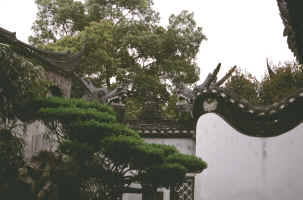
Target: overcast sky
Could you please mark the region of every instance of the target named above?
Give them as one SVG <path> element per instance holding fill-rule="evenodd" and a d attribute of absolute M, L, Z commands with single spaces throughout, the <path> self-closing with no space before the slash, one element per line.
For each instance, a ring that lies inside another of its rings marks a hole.
<path fill-rule="evenodd" d="M 214 69 L 218 62 L 222 62 L 222 70 L 221 75 L 231 67 L 236 65 L 251 73 L 260 79 L 264 73 L 266 68 L 266 58 L 276 64 L 280 62 L 290 61 L 294 60 L 292 53 L 288 50 L 286 39 L 283 35 L 283 25 L 280 18 L 276 0 L 256 0 L 252 1 L 234 0 L 227 1 L 223 0 L 154 0 L 154 6 L 156 10 L 160 12 L 163 24 L 167 24 L 169 15 L 173 13 L 177 14 L 185 9 L 194 12 L 194 17 L 208 39 L 207 41 L 202 42 L 197 61 L 201 70 L 201 79 L 203 80 L 208 73 Z M 27 42 L 27 38 L 31 33 L 31 26 L 35 18 L 37 9 L 34 0 L 2 0 L 0 10 L 0 26 L 17 33 L 17 38 L 23 41 Z"/>

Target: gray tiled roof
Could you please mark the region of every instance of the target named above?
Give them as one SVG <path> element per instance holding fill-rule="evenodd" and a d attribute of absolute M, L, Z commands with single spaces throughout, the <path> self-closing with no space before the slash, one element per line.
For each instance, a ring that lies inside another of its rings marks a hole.
<path fill-rule="evenodd" d="M 195 135 L 196 133 L 195 129 L 191 128 L 184 127 L 180 127 L 177 122 L 167 121 L 147 121 L 149 122 L 143 121 L 134 121 L 126 123 L 131 127 L 131 128 L 137 131 L 142 137 L 147 138 L 188 138 L 195 139 Z"/>
<path fill-rule="evenodd" d="M 63 75 L 67 77 L 74 77 L 73 73 L 76 67 L 80 64 L 80 60 L 85 51 L 85 44 L 82 48 L 78 53 L 72 54 L 69 52 L 55 52 L 42 50 L 35 47 L 27 44 L 21 41 L 16 38 L 16 32 L 11 32 L 5 29 L 0 27 L 0 43 L 10 45 L 18 55 L 38 61 L 46 70 L 54 73 Z"/>

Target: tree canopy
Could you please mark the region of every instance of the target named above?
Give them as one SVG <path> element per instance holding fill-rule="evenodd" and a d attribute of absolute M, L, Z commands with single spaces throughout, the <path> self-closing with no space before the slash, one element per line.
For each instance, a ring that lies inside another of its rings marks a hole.
<path fill-rule="evenodd" d="M 175 147 L 171 146 L 145 143 L 140 137 L 138 133 L 121 124 L 117 123 L 114 113 L 111 107 L 94 102 L 87 102 L 77 99 L 64 99 L 56 97 L 50 98 L 37 98 L 31 101 L 25 106 L 23 111 L 29 119 L 38 119 L 43 120 L 48 127 L 57 135 L 60 143 L 59 147 L 59 151 L 68 157 L 73 164 L 71 169 L 66 169 L 73 174 L 66 177 L 66 181 L 78 182 L 80 184 L 72 185 L 79 188 L 71 188 L 71 191 L 88 191 L 92 184 L 98 189 L 89 195 L 102 195 L 103 199 L 114 199 L 127 190 L 132 183 L 139 183 L 145 188 L 150 188 L 155 189 L 159 187 L 166 187 L 183 183 L 186 173 L 200 172 L 207 167 L 206 163 L 199 158 L 192 156 L 179 153 Z"/>
<path fill-rule="evenodd" d="M 272 104 L 281 100 L 294 93 L 303 87 L 303 70 L 302 66 L 295 63 L 287 62 L 286 63 L 282 63 L 278 65 L 272 65 L 272 69 L 274 73 L 271 77 L 270 75 L 265 76 L 261 83 L 260 89 L 259 96 L 261 103 L 267 105 Z"/>
<path fill-rule="evenodd" d="M 239 97 L 247 100 L 252 104 L 258 104 L 259 102 L 258 96 L 259 84 L 255 77 L 254 77 L 250 74 L 246 72 L 246 73 L 238 69 L 237 69 L 233 76 L 228 80 L 224 86 L 225 89 Z"/>
<path fill-rule="evenodd" d="M 155 191 L 157 187 L 167 187 L 181 183 L 188 172 L 200 172 L 206 168 L 206 163 L 200 159 L 193 156 L 181 154 L 175 147 L 145 143 L 138 133 L 118 123 L 111 107 L 95 102 L 87 102 L 78 99 L 46 98 L 47 86 L 39 79 L 41 69 L 22 57 L 18 56 L 9 46 L 1 44 L 0 54 L 1 58 L 0 68 L 3 84 L 8 87 L 0 88 L 1 104 L 5 105 L 0 112 L 2 121 L 23 121 L 42 120 L 53 133 L 59 141 L 58 157 L 51 153 L 43 152 L 30 162 L 36 167 L 24 167 L 27 177 L 21 180 L 18 171 L 23 164 L 21 148 L 15 151 L 14 158 L 2 156 L 0 160 L 9 166 L 1 171 L 1 177 L 13 167 L 11 171 L 17 181 L 28 187 L 31 198 L 42 198 L 55 188 L 59 199 L 81 199 L 81 193 L 104 199 L 114 199 L 128 189 L 131 183 L 140 183 L 144 189 Z M 133 105 L 135 113 L 145 113 L 149 116 L 155 116 L 151 112 L 161 112 L 168 102 L 170 96 L 180 84 L 192 84 L 198 80 L 198 72 L 196 57 L 202 40 L 206 39 L 201 28 L 197 26 L 192 14 L 186 11 L 171 16 L 167 27 L 160 25 L 158 12 L 153 11 L 151 0 L 117 1 L 104 1 L 88 0 L 84 2 L 69 0 L 35 0 L 38 7 L 37 19 L 33 25 L 34 35 L 30 37 L 30 42 L 38 47 L 46 49 L 78 51 L 85 42 L 86 50 L 79 66 L 75 72 L 78 76 L 90 78 L 97 87 L 106 86 L 109 90 L 119 85 L 126 86 L 132 93 L 126 105 Z M 5 155 L 9 146 L 3 144 L 14 144 L 15 140 L 8 137 L 0 145 L 1 155 Z M 0 190 L 7 188 L 7 182 L 0 182 Z M 12 131 L 1 128 L 1 132 L 12 135 Z M 80 98 L 81 92 L 72 94 Z"/>
<path fill-rule="evenodd" d="M 93 198 L 114 199 L 128 189 L 131 183 L 140 183 L 145 188 L 154 190 L 159 187 L 167 187 L 181 183 L 184 179 L 187 172 L 199 172 L 206 168 L 206 163 L 200 159 L 192 156 L 179 153 L 175 147 L 163 145 L 146 144 L 136 131 L 130 129 L 126 126 L 118 123 L 113 109 L 108 105 L 104 105 L 97 102 L 88 102 L 78 99 L 67 99 L 56 97 L 45 97 L 47 90 L 47 84 L 43 85 L 39 77 L 41 70 L 23 58 L 11 52 L 9 46 L 3 45 L 1 49 L 1 58 L 0 69 L 8 73 L 1 73 L 7 87 L 1 89 L 0 98 L 9 103 L 9 115 L 6 115 L 5 109 L 0 111 L 4 121 L 22 120 L 24 122 L 31 122 L 35 120 L 43 121 L 57 139 L 59 147 L 56 153 L 44 152 L 33 158 L 29 165 L 24 162 L 22 142 L 13 135 L 12 129 L 0 128 L 1 138 L 0 144 L 1 164 L 0 176 L 2 177 L 0 184 L 0 191 L 9 199 L 18 199 L 21 195 L 25 195 L 30 199 L 44 198 L 49 195 L 54 195 L 61 199 L 80 199 L 84 196 Z M 24 191 L 17 193 L 7 189 L 13 188 Z M 92 191 L 91 187 L 96 188 Z M 10 92 L 14 92 L 13 96 Z"/>
<path fill-rule="evenodd" d="M 37 3 L 39 10 L 33 29 L 35 33 L 30 40 L 33 44 L 55 50 L 69 50 L 73 51 L 81 49 L 81 44 L 86 43 L 86 53 L 76 73 L 82 76 L 89 76 L 97 87 L 105 86 L 110 89 L 118 85 L 127 87 L 131 92 L 133 98 L 129 98 L 127 105 L 132 105 L 125 113 L 132 113 L 128 116 L 137 116 L 141 113 L 146 113 L 145 108 L 151 104 L 156 105 L 152 109 L 158 112 L 162 112 L 164 107 L 169 103 L 169 97 L 180 84 L 194 84 L 199 78 L 199 69 L 196 62 L 196 58 L 201 42 L 206 39 L 202 32 L 202 28 L 197 26 L 192 13 L 183 10 L 179 15 L 172 15 L 169 19 L 169 24 L 166 28 L 159 23 L 159 15 L 152 7 L 153 2 L 149 0 L 141 1 L 101 1 L 89 0 L 84 3 L 71 0 L 38 0 Z M 73 93 L 75 97 L 80 97 L 79 93 Z"/>
<path fill-rule="evenodd" d="M 39 68 L 33 65 L 32 63 L 21 57 L 16 55 L 7 45 L 0 44 L 0 107 L 0 124 L 6 128 L 10 130 L 15 128 L 19 113 L 17 109 L 22 100 L 30 98 L 36 95 L 42 95 L 46 93 L 45 87 L 47 84 L 40 79 Z"/>
<path fill-rule="evenodd" d="M 22 57 L 18 56 L 9 46 L 0 43 L 0 181 L 0 192 L 3 199 L 17 199 L 24 198 L 32 200 L 33 198 L 29 185 L 20 180 L 19 171 L 25 165 L 24 156 L 24 142 L 20 137 L 23 130 L 23 126 L 20 122 L 21 114 L 19 109 L 22 104 L 35 96 L 45 95 L 46 93 L 47 83 L 40 79 L 40 71 L 38 67 L 33 65 L 33 64 Z"/>
<path fill-rule="evenodd" d="M 268 65 L 270 72 L 267 74 L 265 74 L 263 79 L 259 82 L 250 74 L 237 71 L 235 75 L 226 83 L 225 88 L 239 97 L 248 100 L 249 103 L 256 105 L 270 105 L 280 101 L 285 98 L 293 94 L 297 91 L 303 87 L 303 70 L 302 65 L 295 63 L 288 62 L 284 63 L 281 63 L 277 65 Z"/>

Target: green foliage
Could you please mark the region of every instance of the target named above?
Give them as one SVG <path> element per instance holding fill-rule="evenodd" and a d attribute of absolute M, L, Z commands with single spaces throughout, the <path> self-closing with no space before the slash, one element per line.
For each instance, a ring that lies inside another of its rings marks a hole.
<path fill-rule="evenodd" d="M 36 97 L 30 101 L 30 107 L 34 107 L 38 108 L 45 107 L 53 108 L 64 107 L 72 107 L 84 109 L 94 109 L 100 112 L 104 112 L 113 115 L 115 114 L 112 108 L 112 107 L 93 101 L 85 101 L 81 99 L 72 99 L 74 98 L 69 99 L 65 99 L 58 97 L 47 97 L 49 98 L 41 97 Z"/>
<path fill-rule="evenodd" d="M 137 132 L 130 129 L 124 125 L 117 123 L 112 110 L 105 105 L 100 105 L 94 102 L 90 103 L 80 100 L 53 97 L 49 98 L 35 98 L 25 106 L 27 108 L 33 106 L 33 109 L 27 109 L 29 115 L 46 123 L 50 129 L 57 133 L 60 132 L 60 142 L 58 151 L 66 158 L 66 164 L 62 163 L 62 169 L 58 168 L 56 173 L 63 173 L 61 183 L 57 185 L 60 194 L 61 187 L 68 185 L 74 185 L 68 183 L 78 183 L 71 187 L 70 191 L 78 190 L 90 195 L 93 193 L 102 194 L 104 199 L 111 199 L 116 195 L 123 192 L 132 183 L 140 183 L 145 186 L 156 188 L 162 186 L 167 186 L 174 185 L 183 181 L 186 173 L 193 172 L 199 172 L 206 168 L 206 163 L 197 158 L 180 154 L 175 147 L 156 144 L 148 144 L 143 141 Z M 89 191 L 93 184 L 95 188 L 99 188 L 94 191 Z M 161 179 L 154 178 L 161 175 Z M 49 124 L 56 124 L 54 127 Z M 64 173 L 68 171 L 69 175 Z"/>
<path fill-rule="evenodd" d="M 23 58 L 16 55 L 10 47 L 0 44 L 0 109 L 0 123 L 6 125 L 6 121 L 14 122 L 19 117 L 20 113 L 17 109 L 18 105 L 22 104 L 26 100 L 32 98 L 33 96 L 37 96 L 42 95 L 46 93 L 46 84 L 43 83 L 40 78 L 39 69 L 29 62 Z M 14 128 L 14 125 L 10 124 L 11 127 L 6 128 Z"/>
<path fill-rule="evenodd" d="M 93 147 L 86 143 L 83 143 L 78 141 L 66 140 L 66 141 L 62 143 L 59 147 L 60 152 L 69 156 L 75 160 L 76 162 L 77 160 L 77 164 L 81 164 L 81 162 L 85 161 L 90 159 L 94 152 L 96 152 L 96 151 Z"/>
<path fill-rule="evenodd" d="M 11 133 L 11 130 L 5 129 L 0 129 L 0 188 L 1 198 L 15 200 L 17 200 L 21 198 L 25 198 L 29 200 L 34 200 L 30 187 L 19 179 L 19 169 L 24 166 L 25 162 L 24 163 L 23 150 L 24 148 L 23 141 Z"/>
<path fill-rule="evenodd" d="M 198 173 L 202 171 L 207 168 L 207 164 L 199 158 L 195 157 L 196 156 L 187 155 L 179 153 L 177 149 L 173 146 L 164 145 L 158 144 L 150 144 L 151 147 L 162 151 L 163 160 L 160 164 L 156 164 L 152 163 L 142 171 L 140 175 L 141 184 L 146 186 L 147 185 L 155 186 L 160 187 L 167 187 L 171 186 L 176 185 L 183 182 L 185 177 L 186 173 Z"/>
<path fill-rule="evenodd" d="M 30 37 L 30 41 L 35 44 L 39 45 L 57 41 L 60 38 L 64 36 L 71 36 L 83 30 L 90 22 L 108 19 L 116 23 L 122 20 L 136 20 L 144 21 L 147 23 L 151 23 L 158 20 L 158 14 L 151 9 L 152 4 L 153 4 L 151 0 L 134 0 L 130 1 L 120 0 L 111 1 L 99 0 L 86 0 L 84 4 L 80 1 L 70 0 L 36 0 L 35 2 L 38 7 L 37 19 L 34 23 L 32 28 L 35 33 L 35 36 Z"/>
<path fill-rule="evenodd" d="M 101 194 L 103 199 L 113 199 L 132 183 L 136 182 L 153 187 L 167 186 L 182 182 L 186 172 L 196 171 L 198 167 L 192 167 L 200 164 L 201 171 L 206 167 L 205 163 L 186 157 L 182 157 L 175 148 L 162 145 L 145 144 L 135 131 L 117 123 L 113 110 L 107 106 L 95 102 L 89 103 L 74 99 L 47 98 L 39 97 L 45 95 L 46 91 L 41 83 L 39 69 L 21 57 L 16 56 L 14 52 L 8 46 L 0 45 L 0 85 L 5 87 L 0 88 L 1 105 L 7 105 L 0 108 L 1 120 L 21 119 L 25 121 L 37 119 L 44 121 L 46 125 L 60 137 L 58 153 L 62 156 L 63 160 L 58 159 L 45 152 L 36 157 L 32 161 L 38 168 L 29 173 L 32 179 L 38 179 L 33 188 L 38 189 L 32 193 L 37 194 L 43 190 L 48 180 L 58 189 L 58 197 L 63 200 L 80 198 L 80 191 Z M 152 0 L 116 1 L 101 1 L 89 0 L 84 3 L 71 0 L 36 0 L 39 10 L 36 21 L 32 27 L 36 34 L 29 39 L 34 45 L 54 50 L 79 50 L 85 40 L 87 45 L 86 56 L 81 60 L 80 67 L 74 72 L 83 75 L 95 75 L 94 82 L 100 87 L 106 85 L 109 89 L 116 84 L 123 84 L 129 86 L 133 93 L 133 104 L 139 112 L 138 116 L 149 111 L 161 111 L 166 104 L 174 87 L 181 83 L 186 83 L 190 84 L 198 80 L 198 72 L 195 60 L 201 41 L 205 39 L 201 29 L 197 27 L 191 13 L 183 12 L 177 16 L 171 16 L 169 27 L 162 27 L 159 23 L 158 14 L 151 8 Z M 0 172 L 5 176 L 8 171 L 13 175 L 19 167 L 19 154 L 7 156 L 5 152 L 9 139 L 1 140 L 1 161 L 9 166 Z M 157 112 L 149 112 L 149 117 L 153 118 L 157 116 Z M 162 177 L 158 180 L 155 179 L 154 175 Z M 96 187 L 95 191 L 89 190 Z M 12 150 L 10 145 L 8 150 Z M 112 83 L 113 78 L 116 82 Z M 167 83 L 171 82 L 173 86 Z"/>
<path fill-rule="evenodd" d="M 177 105 L 178 99 L 177 95 L 173 94 L 172 96 L 171 94 L 168 100 L 167 105 L 164 110 L 164 114 L 166 119 L 170 120 L 174 120 L 178 119 L 178 115 L 180 114 L 177 110 Z"/>
<path fill-rule="evenodd" d="M 160 149 L 163 151 L 164 155 L 162 156 L 166 157 L 170 156 L 169 155 L 177 153 L 179 151 L 176 148 L 176 147 L 170 145 L 154 144 L 150 144 L 153 148 Z"/>
<path fill-rule="evenodd" d="M 12 135 L 11 131 L 6 129 L 0 129 L 0 182 L 0 189 L 3 184 L 9 182 L 7 181 L 11 179 L 15 179 L 18 175 L 18 169 L 23 166 L 24 163 L 23 158 L 23 141 L 20 139 Z"/>
<path fill-rule="evenodd" d="M 133 97 L 128 97 L 126 100 L 125 106 L 127 109 L 125 111 L 124 118 L 130 120 L 130 121 L 133 120 L 137 120 L 142 112 L 142 107 L 139 107 L 142 105 Z"/>
<path fill-rule="evenodd" d="M 75 140 L 81 142 L 90 144 L 92 146 L 96 146 L 97 150 L 99 148 L 100 144 L 100 139 L 102 139 L 105 137 L 115 135 L 121 135 L 130 136 L 134 137 L 139 138 L 139 137 L 138 133 L 118 123 L 110 123 L 100 122 L 93 120 L 88 120 L 86 121 L 77 121 L 73 122 L 70 124 L 65 126 L 66 132 L 71 140 Z"/>
<path fill-rule="evenodd" d="M 163 159 L 163 152 L 159 149 L 155 148 L 151 145 L 147 144 L 140 138 L 126 136 L 122 135 L 118 136 L 114 136 L 106 138 L 102 141 L 103 152 L 106 156 L 110 158 L 115 165 L 119 165 L 123 166 L 127 163 L 132 170 L 141 170 L 153 164 L 157 163 L 161 163 Z"/>
<path fill-rule="evenodd" d="M 273 71 L 273 75 L 266 74 L 259 84 L 256 79 L 249 74 L 245 74 L 238 70 L 235 75 L 226 83 L 225 88 L 230 92 L 236 95 L 240 98 L 246 99 L 249 103 L 253 104 L 270 105 L 283 99 L 293 94 L 297 91 L 303 87 L 303 66 L 295 63 L 286 63 L 275 66 L 270 66 Z"/>
<path fill-rule="evenodd" d="M 103 1 L 89 0 L 84 3 L 68 0 L 38 0 L 37 3 L 39 10 L 36 22 L 34 24 L 35 36 L 31 38 L 34 44 L 46 45 L 46 48 L 54 50 L 67 50 L 74 51 L 79 50 L 84 42 L 86 43 L 86 53 L 82 60 L 80 65 L 76 72 L 82 76 L 89 75 L 97 87 L 105 86 L 110 89 L 117 85 L 128 86 L 134 97 L 127 103 L 126 114 L 133 118 L 164 118 L 163 113 L 173 89 L 183 83 L 192 84 L 199 79 L 199 69 L 196 62 L 196 58 L 201 42 L 206 39 L 201 28 L 197 26 L 192 13 L 184 11 L 177 15 L 172 15 L 169 20 L 169 24 L 166 28 L 160 25 L 158 15 L 152 8 L 152 0 L 116 1 Z M 72 96 L 81 98 L 82 91 L 77 84 L 73 84 Z M 82 11 L 75 18 L 70 11 L 77 8 L 76 4 L 82 9 L 75 10 L 75 13 Z M 149 112 L 148 116 L 143 114 Z"/>
<path fill-rule="evenodd" d="M 196 172 L 200 172 L 206 168 L 207 164 L 200 159 L 193 156 L 186 155 L 179 153 L 175 147 L 171 146 L 156 144 L 145 144 L 142 139 L 136 138 L 129 138 L 131 137 L 120 135 L 122 136 L 107 137 L 102 142 L 103 151 L 106 156 L 111 159 L 115 166 L 122 166 L 128 163 L 131 170 L 136 170 L 138 174 L 133 177 L 133 181 L 139 182 L 146 187 L 148 185 L 151 187 L 168 187 L 171 185 L 176 185 L 184 180 L 186 173 Z"/>
<path fill-rule="evenodd" d="M 36 0 L 35 2 L 38 6 L 37 18 L 32 28 L 35 33 L 35 37 L 30 37 L 30 41 L 33 43 L 38 44 L 51 42 L 55 42 L 58 36 L 64 36 L 68 34 L 72 34 L 83 29 L 83 28 L 87 23 L 84 6 L 81 2 L 72 0 Z"/>
<path fill-rule="evenodd" d="M 180 184 L 184 180 L 186 172 L 187 171 L 185 167 L 179 164 L 173 163 L 164 163 L 166 164 L 158 165 L 154 166 L 146 170 L 146 172 L 143 176 L 144 183 L 147 185 L 163 187 L 167 187 L 171 185 L 176 185 Z"/>
<path fill-rule="evenodd" d="M 91 119 L 94 120 L 106 122 L 112 122 L 115 120 L 115 116 L 111 115 L 107 113 L 99 112 L 95 109 L 86 109 L 71 107 L 73 108 L 58 107 L 60 108 L 41 108 L 37 114 L 38 114 L 39 118 L 50 121 L 53 120 L 57 120 L 63 123 L 69 123 L 75 121 L 79 121 Z"/>
<path fill-rule="evenodd" d="M 224 87 L 226 89 L 240 98 L 242 98 L 246 100 L 252 104 L 257 104 L 258 102 L 258 90 L 259 84 L 255 77 L 248 73 L 244 73 L 239 70 L 236 70 L 235 75 L 232 76 L 227 82 Z"/>
<path fill-rule="evenodd" d="M 193 172 L 197 172 L 198 173 L 207 168 L 207 164 L 199 158 L 191 155 L 188 155 L 177 153 L 174 154 L 170 155 L 167 158 L 167 162 L 173 163 L 177 163 L 183 165 L 186 169 L 187 173 Z"/>
<path fill-rule="evenodd" d="M 30 99 L 17 107 L 19 113 L 21 113 L 19 117 L 24 121 L 29 121 L 34 120 L 38 118 L 42 118 L 46 121 L 49 117 L 48 112 L 54 112 L 58 115 L 64 115 L 64 112 L 70 112 L 66 110 L 66 108 L 73 110 L 71 112 L 78 113 L 78 118 L 80 113 L 86 112 L 85 109 L 91 110 L 87 112 L 92 115 L 97 112 L 101 112 L 112 116 L 114 113 L 113 109 L 109 106 L 101 104 L 97 102 L 92 101 L 88 102 L 81 99 L 65 99 L 58 97 L 34 97 Z M 61 108 L 61 111 L 57 110 L 58 107 Z M 48 108 L 46 109 L 40 109 L 42 108 Z M 70 118 L 74 118 L 71 115 Z M 107 116 L 102 116 L 105 117 Z"/>
<path fill-rule="evenodd" d="M 261 103 L 267 105 L 272 104 L 281 100 L 294 93 L 299 89 L 303 88 L 303 69 L 302 65 L 298 65 L 294 63 L 284 63 L 286 64 L 281 64 L 277 66 L 272 67 L 275 74 L 275 75 L 271 77 L 268 75 L 265 76 L 261 83 L 260 90 L 260 97 Z"/>
<path fill-rule="evenodd" d="M 34 187 L 27 181 L 32 180 L 22 172 L 27 168 L 23 155 L 24 145 L 23 147 L 23 142 L 19 137 L 20 132 L 16 131 L 16 129 L 20 130 L 21 126 L 18 120 L 27 119 L 22 117 L 24 117 L 26 112 L 22 112 L 22 105 L 35 97 L 46 95 L 48 85 L 46 81 L 42 81 L 41 75 L 42 77 L 41 69 L 22 57 L 17 55 L 11 46 L 0 44 L 0 126 L 1 124 L 0 133 L 0 188 L 1 198 L 14 200 L 23 199 L 33 200 L 36 199 L 35 193 L 39 190 L 41 185 L 40 182 Z"/>

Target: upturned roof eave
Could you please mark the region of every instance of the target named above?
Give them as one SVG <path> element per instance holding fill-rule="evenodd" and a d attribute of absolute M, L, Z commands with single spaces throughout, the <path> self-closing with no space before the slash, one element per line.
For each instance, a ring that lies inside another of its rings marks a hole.
<path fill-rule="evenodd" d="M 82 50 L 77 53 L 73 54 L 69 52 L 55 52 L 42 50 L 18 40 L 16 37 L 16 33 L 12 32 L 0 27 L 0 43 L 8 45 L 19 55 L 35 61 L 42 65 L 47 71 L 50 71 L 70 78 L 73 77 L 73 73 L 76 67 L 79 65 L 81 56 L 84 54 L 85 48 L 84 44 Z"/>
<path fill-rule="evenodd" d="M 291 50 L 299 63 L 302 64 L 303 62 L 303 32 L 300 27 L 303 26 L 300 22 L 303 19 L 297 19 L 300 14 L 298 10 L 297 6 L 302 3 L 296 0 L 277 0 L 278 7 L 280 12 L 280 14 L 284 27 L 283 35 L 287 37 L 287 41 L 289 49 Z"/>

